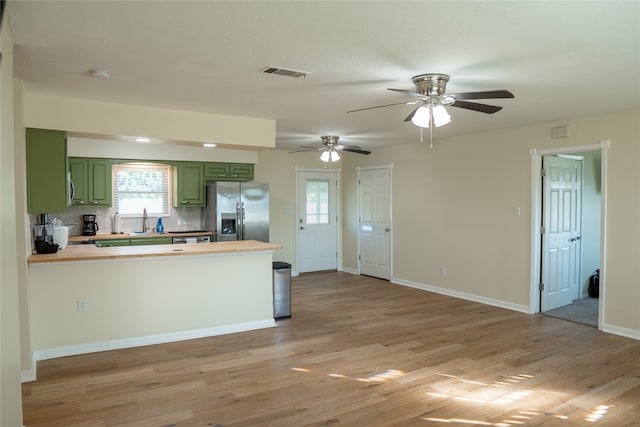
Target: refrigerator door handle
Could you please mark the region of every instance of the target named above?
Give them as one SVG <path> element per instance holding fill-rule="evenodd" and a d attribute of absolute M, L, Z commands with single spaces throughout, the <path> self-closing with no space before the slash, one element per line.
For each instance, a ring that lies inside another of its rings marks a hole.
<path fill-rule="evenodd" d="M 244 202 L 242 202 L 241 205 L 241 240 L 245 240 L 245 213 Z"/>
<path fill-rule="evenodd" d="M 238 240 L 242 240 L 242 220 L 241 215 L 240 202 L 236 202 L 236 239 Z"/>

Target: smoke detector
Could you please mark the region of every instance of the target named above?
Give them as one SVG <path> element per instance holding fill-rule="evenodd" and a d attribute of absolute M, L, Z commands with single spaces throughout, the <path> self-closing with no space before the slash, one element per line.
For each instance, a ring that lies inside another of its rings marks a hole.
<path fill-rule="evenodd" d="M 93 77 L 99 79 L 109 79 L 110 77 L 110 73 L 108 70 L 100 69 L 92 69 L 88 72 L 91 77 Z"/>

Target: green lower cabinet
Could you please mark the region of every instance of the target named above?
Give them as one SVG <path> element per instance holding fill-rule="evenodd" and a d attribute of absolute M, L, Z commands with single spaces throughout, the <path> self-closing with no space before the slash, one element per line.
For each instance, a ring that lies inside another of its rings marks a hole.
<path fill-rule="evenodd" d="M 149 238 L 143 238 L 121 239 L 113 239 L 95 240 L 103 247 L 131 246 L 148 245 L 155 245 L 172 244 L 172 237 L 151 237 Z"/>
<path fill-rule="evenodd" d="M 107 239 L 105 240 L 96 240 L 96 243 L 99 243 L 101 247 L 106 247 L 127 246 L 131 246 L 131 239 Z"/>
<path fill-rule="evenodd" d="M 152 238 L 147 238 L 131 239 L 131 246 L 144 245 L 155 245 L 172 244 L 172 237 L 154 237 Z"/>

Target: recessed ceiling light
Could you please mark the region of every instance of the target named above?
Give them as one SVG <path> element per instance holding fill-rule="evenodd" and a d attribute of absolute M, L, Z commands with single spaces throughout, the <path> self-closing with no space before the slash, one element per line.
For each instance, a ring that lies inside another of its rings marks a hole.
<path fill-rule="evenodd" d="M 144 137 L 136 137 L 135 140 L 137 142 L 150 142 L 151 140 L 150 138 Z"/>
<path fill-rule="evenodd" d="M 108 70 L 98 69 L 93 69 L 89 70 L 89 75 L 95 78 L 102 79 L 109 79 L 110 77 L 110 73 Z"/>
<path fill-rule="evenodd" d="M 214 143 L 205 143 L 204 142 L 203 147 L 211 148 L 216 147 L 216 144 Z"/>

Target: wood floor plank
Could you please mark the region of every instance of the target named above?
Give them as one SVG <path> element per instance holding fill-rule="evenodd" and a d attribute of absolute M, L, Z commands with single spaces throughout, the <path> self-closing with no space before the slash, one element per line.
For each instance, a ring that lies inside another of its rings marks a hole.
<path fill-rule="evenodd" d="M 38 364 L 38 380 L 23 384 L 23 410 L 25 427 L 72 427 L 311 426 L 484 426 L 505 427 L 528 426 L 640 426 L 640 341 L 602 333 L 594 328 L 544 316 L 524 314 L 397 285 L 379 279 L 336 272 L 307 273 L 292 280 L 292 318 L 278 321 L 278 327 L 201 339 L 47 360 Z"/>

